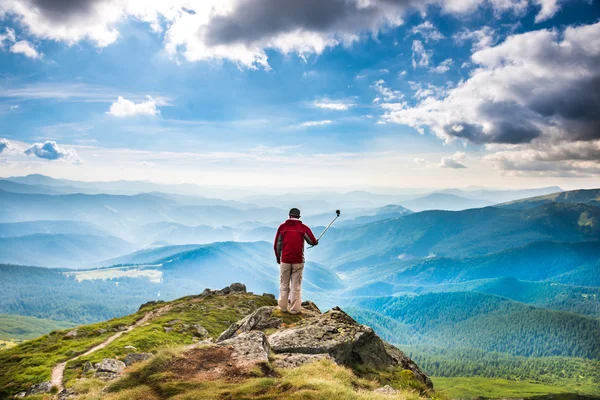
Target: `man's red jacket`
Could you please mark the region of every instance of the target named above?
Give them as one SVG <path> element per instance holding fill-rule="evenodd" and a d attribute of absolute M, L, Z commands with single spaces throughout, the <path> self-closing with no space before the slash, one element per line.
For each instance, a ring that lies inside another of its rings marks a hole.
<path fill-rule="evenodd" d="M 284 263 L 293 264 L 304 263 L 304 241 L 313 246 L 319 244 L 311 230 L 298 219 L 291 218 L 287 220 L 278 228 L 274 243 L 274 250 L 278 263 Z"/>

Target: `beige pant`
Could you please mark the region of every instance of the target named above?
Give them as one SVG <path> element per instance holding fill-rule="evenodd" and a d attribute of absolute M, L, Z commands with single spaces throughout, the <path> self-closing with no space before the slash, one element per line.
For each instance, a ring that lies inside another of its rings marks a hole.
<path fill-rule="evenodd" d="M 300 312 L 302 300 L 301 297 L 301 287 L 304 265 L 304 263 L 294 264 L 280 263 L 280 295 L 278 304 L 281 310 L 285 311 L 288 310 L 288 299 L 290 303 L 289 308 L 290 312 L 295 313 Z M 290 283 L 291 285 L 291 291 L 290 288 Z"/>

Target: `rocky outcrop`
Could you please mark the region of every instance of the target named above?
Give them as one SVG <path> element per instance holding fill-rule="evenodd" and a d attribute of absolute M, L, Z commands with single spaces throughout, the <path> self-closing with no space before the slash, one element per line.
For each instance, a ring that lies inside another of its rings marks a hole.
<path fill-rule="evenodd" d="M 415 379 L 432 388 L 432 382 L 415 363 L 397 348 L 385 342 L 375 334 L 372 328 L 358 323 L 338 307 L 322 314 L 313 302 L 304 302 L 302 311 L 303 319 L 292 325 L 282 327 L 282 320 L 273 316 L 274 307 L 262 307 L 232 325 L 218 337 L 217 343 L 235 343 L 241 351 L 247 353 L 247 360 L 259 354 L 260 360 L 267 360 L 269 349 L 277 354 L 273 365 L 282 368 L 291 368 L 322 359 L 333 359 L 337 364 L 349 366 L 367 365 L 380 369 L 396 367 L 412 371 Z M 266 338 L 266 345 L 257 345 L 263 338 L 256 336 L 247 336 L 251 334 L 260 334 L 269 328 L 276 328 L 276 331 Z M 231 341 L 241 337 L 245 338 L 236 343 Z M 244 350 L 245 347 L 262 350 Z"/>
<path fill-rule="evenodd" d="M 265 306 L 258 309 L 238 322 L 234 323 L 225 331 L 221 334 L 217 340 L 219 342 L 232 338 L 242 333 L 254 330 L 262 330 L 272 328 L 278 328 L 282 323 L 281 318 L 277 318 L 272 316 L 274 308 Z"/>
<path fill-rule="evenodd" d="M 233 338 L 220 342 L 218 346 L 223 347 L 231 347 L 233 351 L 231 358 L 236 361 L 241 362 L 267 362 L 270 351 L 269 344 L 264 333 L 260 331 L 254 331 L 242 333 Z"/>
<path fill-rule="evenodd" d="M 233 293 L 246 293 L 246 285 L 239 283 L 234 283 L 220 290 L 212 290 L 207 288 L 201 293 L 199 297 L 205 297 L 211 295 L 227 295 Z"/>
<path fill-rule="evenodd" d="M 76 338 L 78 335 L 79 334 L 77 329 L 75 329 L 70 331 L 64 335 L 64 338 L 69 339 Z"/>
<path fill-rule="evenodd" d="M 392 357 L 386 352 L 384 343 L 374 332 L 370 327 L 359 324 L 338 307 L 328 312 L 303 321 L 296 326 L 277 331 L 269 337 L 272 350 L 277 353 L 328 354 L 339 364 L 347 365 L 358 364 L 366 364 L 378 368 L 385 368 L 394 364 Z"/>

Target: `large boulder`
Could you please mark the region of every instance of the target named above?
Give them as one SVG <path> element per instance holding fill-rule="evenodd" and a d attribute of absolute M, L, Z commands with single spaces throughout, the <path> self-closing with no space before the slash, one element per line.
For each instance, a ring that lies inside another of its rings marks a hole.
<path fill-rule="evenodd" d="M 219 342 L 235 337 L 240 334 L 246 332 L 271 328 L 278 328 L 282 323 L 282 319 L 271 316 L 273 312 L 273 307 L 265 306 L 258 309 L 241 320 L 233 324 L 225 331 L 221 334 L 217 340 Z"/>
<path fill-rule="evenodd" d="M 276 353 L 329 354 L 337 363 L 342 365 L 365 364 L 378 368 L 384 368 L 394 365 L 394 360 L 386 351 L 384 343 L 374 332 L 371 328 L 358 323 L 337 307 L 324 314 L 319 314 L 303 321 L 295 326 L 275 332 L 269 338 L 271 349 Z"/>
<path fill-rule="evenodd" d="M 99 363 L 95 364 L 95 369 L 99 372 L 119 373 L 123 371 L 126 367 L 125 363 L 119 360 L 106 358 Z"/>
<path fill-rule="evenodd" d="M 247 362 L 267 362 L 270 351 L 269 344 L 265 335 L 262 331 L 254 331 L 242 333 L 233 338 L 220 342 L 218 346 L 223 347 L 231 347 L 233 351 L 231 358 L 236 361 L 244 363 Z"/>

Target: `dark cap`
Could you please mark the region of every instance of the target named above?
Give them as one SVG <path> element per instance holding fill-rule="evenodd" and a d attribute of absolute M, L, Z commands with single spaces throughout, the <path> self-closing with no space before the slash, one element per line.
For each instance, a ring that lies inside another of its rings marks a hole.
<path fill-rule="evenodd" d="M 300 216 L 301 214 L 299 209 L 297 208 L 291 208 L 289 212 L 289 216 L 293 218 L 300 218 Z"/>

